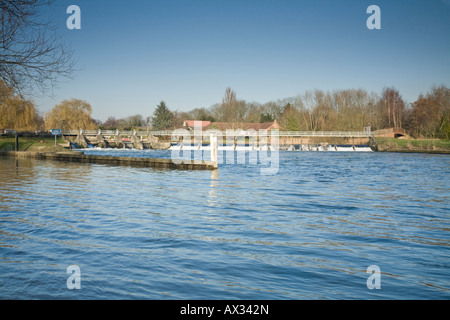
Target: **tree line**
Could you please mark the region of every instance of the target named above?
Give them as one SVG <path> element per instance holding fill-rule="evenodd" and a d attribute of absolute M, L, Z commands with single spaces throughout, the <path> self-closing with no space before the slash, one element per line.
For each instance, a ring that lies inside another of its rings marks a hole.
<path fill-rule="evenodd" d="M 277 120 L 283 130 L 292 131 L 359 131 L 368 126 L 373 130 L 395 127 L 405 129 L 413 138 L 433 138 L 450 139 L 450 89 L 445 86 L 434 86 L 425 94 L 421 94 L 416 101 L 408 104 L 404 101 L 399 91 L 394 88 L 386 88 L 379 94 L 360 89 L 336 90 L 331 92 L 319 90 L 307 91 L 294 97 L 269 102 L 262 104 L 238 99 L 235 91 L 227 88 L 221 102 L 215 104 L 208 108 L 196 108 L 187 112 L 171 110 L 163 100 L 156 106 L 152 115 L 145 117 L 139 114 L 119 119 L 112 117 L 103 122 L 92 118 L 92 107 L 88 102 L 78 99 L 64 100 L 43 116 L 36 109 L 33 102 L 16 95 L 11 87 L 0 81 L 0 128 L 7 128 L 24 131 L 47 130 L 57 128 L 76 130 L 82 128 L 88 130 L 96 129 L 121 130 L 141 129 L 154 130 L 168 130 L 182 127 L 184 120 L 194 120 L 229 123 L 230 128 L 239 128 L 245 123 L 262 123 Z"/>
<path fill-rule="evenodd" d="M 245 123 L 262 123 L 277 120 L 283 130 L 292 131 L 360 131 L 369 126 L 374 130 L 396 127 L 405 129 L 409 135 L 415 138 L 431 138 L 450 139 L 450 89 L 442 85 L 433 87 L 425 94 L 420 94 L 417 100 L 411 103 L 406 103 L 397 89 L 390 87 L 384 88 L 380 94 L 360 89 L 355 89 L 328 91 L 319 90 L 307 91 L 294 97 L 264 103 L 250 102 L 238 99 L 235 91 L 227 88 L 221 102 L 215 104 L 208 108 L 196 108 L 188 112 L 173 111 L 169 109 L 163 101 L 157 106 L 152 117 L 143 118 L 139 115 L 115 121 L 107 121 L 102 124 L 105 129 L 111 129 L 110 125 L 114 123 L 113 127 L 150 126 L 154 130 L 159 130 L 180 128 L 185 120 L 195 120 L 217 122 L 227 122 L 230 128 L 239 128 Z"/>
<path fill-rule="evenodd" d="M 182 126 L 184 120 L 196 120 L 216 122 L 227 122 L 230 128 L 239 128 L 245 123 L 262 123 L 277 120 L 283 130 L 292 131 L 360 131 L 369 126 L 374 130 L 396 127 L 405 129 L 409 135 L 415 138 L 431 138 L 450 139 L 450 89 L 442 85 L 433 87 L 425 94 L 420 94 L 417 100 L 411 103 L 406 103 L 397 89 L 390 87 L 384 88 L 380 94 L 369 92 L 363 89 L 353 89 L 329 91 L 317 90 L 307 91 L 294 97 L 287 98 L 262 104 L 257 102 L 249 102 L 237 98 L 236 92 L 227 87 L 221 102 L 215 104 L 208 108 L 196 108 L 188 112 L 170 111 L 162 101 L 163 106 L 159 113 L 169 114 L 162 123 L 154 121 L 160 117 L 153 117 L 153 123 L 157 130 L 178 128 Z"/>

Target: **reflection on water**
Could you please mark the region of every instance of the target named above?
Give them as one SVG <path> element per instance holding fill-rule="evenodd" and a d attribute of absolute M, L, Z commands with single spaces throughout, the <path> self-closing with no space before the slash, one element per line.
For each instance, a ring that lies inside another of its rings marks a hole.
<path fill-rule="evenodd" d="M 82 164 L 24 159 L 0 158 L 0 298 L 81 299 L 356 299 L 366 298 L 407 299 L 446 299 L 450 298 L 449 225 L 450 157 L 407 154 L 327 154 L 280 152 L 280 171 L 274 176 L 261 176 L 257 165 L 222 165 L 216 171 L 189 171 Z M 74 291 L 67 289 L 66 267 L 75 264 L 81 268 L 83 289 Z M 380 266 L 382 274 L 382 290 L 369 290 L 366 285 L 368 265 Z"/>
<path fill-rule="evenodd" d="M 208 193 L 208 200 L 207 204 L 210 206 L 213 206 L 215 198 L 217 198 L 218 197 L 217 188 L 219 184 L 219 170 L 212 170 L 211 172 L 210 189 Z"/>

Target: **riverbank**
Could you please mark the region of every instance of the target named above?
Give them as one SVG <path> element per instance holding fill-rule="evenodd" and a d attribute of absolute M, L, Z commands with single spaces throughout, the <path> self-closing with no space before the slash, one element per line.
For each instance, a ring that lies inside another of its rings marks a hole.
<path fill-rule="evenodd" d="M 375 138 L 375 143 L 371 146 L 375 151 L 382 152 L 390 152 L 413 153 L 418 153 L 441 154 L 450 154 L 450 140 L 422 140 L 408 139 L 386 138 Z"/>
<path fill-rule="evenodd" d="M 385 138 L 376 138 L 371 142 L 370 146 L 374 151 L 383 152 L 421 153 L 440 154 L 450 154 L 450 140 L 419 140 L 407 139 Z M 69 147 L 69 143 L 62 138 L 58 137 L 55 144 L 54 138 L 50 137 L 45 138 L 37 137 L 19 137 L 18 146 L 18 151 L 25 152 L 66 152 L 70 151 Z M 15 151 L 15 138 L 12 136 L 0 136 L 0 152 L 5 151 Z"/>
<path fill-rule="evenodd" d="M 54 137 L 24 137 L 20 136 L 18 140 L 18 145 L 17 151 L 38 152 L 63 152 L 68 150 L 69 145 L 63 138 L 59 137 L 56 140 L 56 145 Z M 0 136 L 0 151 L 15 151 L 16 146 L 15 143 L 15 136 Z"/>

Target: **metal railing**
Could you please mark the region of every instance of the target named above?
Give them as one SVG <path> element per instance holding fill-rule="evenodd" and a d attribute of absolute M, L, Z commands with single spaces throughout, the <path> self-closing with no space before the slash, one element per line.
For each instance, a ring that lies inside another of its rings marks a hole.
<path fill-rule="evenodd" d="M 370 131 L 357 131 L 353 132 L 349 131 L 280 131 L 278 136 L 282 136 L 315 137 L 371 137 L 372 135 Z"/>
<path fill-rule="evenodd" d="M 100 134 L 104 136 L 113 136 L 117 134 L 120 136 L 131 136 L 135 134 L 138 136 L 145 136 L 149 135 L 160 136 L 184 136 L 188 135 L 193 136 L 201 136 L 205 135 L 209 136 L 210 133 L 215 131 L 189 131 L 184 129 L 178 131 L 174 130 L 154 131 L 120 131 L 118 132 L 114 130 L 83 130 L 83 135 L 90 136 Z M 363 137 L 365 138 L 373 136 L 373 132 L 369 131 L 278 131 L 277 135 L 281 137 Z M 237 136 L 257 136 L 261 134 L 261 132 L 254 130 L 236 130 L 227 130 L 226 132 L 215 130 L 217 135 L 228 136 L 232 135 Z M 78 135 L 81 130 L 63 130 L 62 135 Z M 267 132 L 268 136 L 275 133 Z"/>

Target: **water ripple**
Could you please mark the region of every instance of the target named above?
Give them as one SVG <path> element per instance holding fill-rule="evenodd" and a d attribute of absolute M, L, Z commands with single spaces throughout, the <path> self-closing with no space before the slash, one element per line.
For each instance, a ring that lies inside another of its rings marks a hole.
<path fill-rule="evenodd" d="M 221 165 L 218 171 L 180 171 L 4 158 L 0 159 L 0 299 L 324 299 L 450 299 L 449 156 L 374 153 L 366 154 L 338 154 L 283 152 L 280 156 L 280 169 L 276 176 L 260 176 L 257 165 Z M 82 273 L 82 289 L 75 291 L 66 288 L 66 267 L 73 264 L 79 265 Z M 382 272 L 382 290 L 370 290 L 366 288 L 367 266 L 377 264 Z M 169 152 L 125 151 L 116 155 L 169 157 Z"/>

